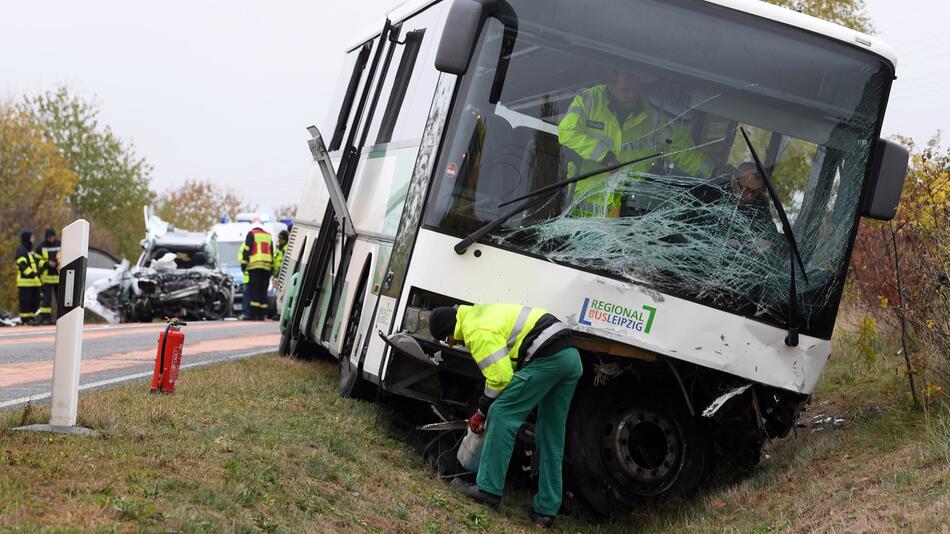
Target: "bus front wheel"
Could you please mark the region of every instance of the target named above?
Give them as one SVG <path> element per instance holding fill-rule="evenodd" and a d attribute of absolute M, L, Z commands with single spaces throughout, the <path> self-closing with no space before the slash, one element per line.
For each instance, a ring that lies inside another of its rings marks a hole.
<path fill-rule="evenodd" d="M 620 514 L 634 505 L 691 496 L 707 478 L 712 466 L 713 451 L 709 432 L 704 421 L 689 414 L 681 400 L 659 391 L 649 391 L 619 380 L 602 388 L 587 384 L 578 388 L 570 418 L 567 445 L 568 469 L 572 486 L 594 510 L 603 515 Z"/>

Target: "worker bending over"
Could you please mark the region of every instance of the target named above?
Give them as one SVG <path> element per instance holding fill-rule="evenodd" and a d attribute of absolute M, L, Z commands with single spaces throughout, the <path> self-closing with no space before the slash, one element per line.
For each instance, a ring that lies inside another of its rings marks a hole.
<path fill-rule="evenodd" d="M 242 267 L 247 271 L 249 282 L 245 289 L 249 292 L 250 319 L 255 320 L 265 320 L 267 308 L 267 292 L 273 264 L 273 242 L 271 236 L 262 226 L 259 218 L 255 217 L 252 228 L 246 236 Z"/>
<path fill-rule="evenodd" d="M 583 370 L 579 354 L 574 347 L 569 328 L 544 309 L 511 304 L 482 305 L 435 308 L 430 315 L 430 332 L 436 340 L 446 340 L 449 344 L 464 343 L 485 377 L 485 386 L 476 412 L 469 420 L 469 428 L 475 433 L 487 432 L 477 476 L 477 484 L 461 488 L 474 500 L 495 508 L 500 501 L 509 464 L 518 430 L 533 409 L 538 408 L 535 430 L 535 438 L 539 453 L 540 469 L 538 491 L 533 500 L 532 518 L 539 526 L 551 527 L 562 503 L 562 464 L 567 416 L 575 388 Z"/>

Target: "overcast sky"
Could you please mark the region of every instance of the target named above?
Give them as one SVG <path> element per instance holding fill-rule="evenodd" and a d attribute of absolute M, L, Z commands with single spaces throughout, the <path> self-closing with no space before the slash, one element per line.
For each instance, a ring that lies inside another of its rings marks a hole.
<path fill-rule="evenodd" d="M 17 98 L 65 84 L 84 97 L 97 99 L 102 119 L 154 166 L 153 188 L 163 192 L 189 178 L 210 179 L 230 187 L 266 210 L 294 202 L 311 167 L 304 128 L 310 124 L 325 125 L 328 101 L 336 87 L 342 52 L 356 38 L 379 26 L 393 0 L 301 1 L 170 1 L 145 3 L 122 0 L 0 0 L 0 98 Z M 950 124 L 950 69 L 946 57 L 950 52 L 950 34 L 945 30 L 950 4 L 933 0 L 866 0 L 879 35 L 896 48 L 899 57 L 898 74 L 885 122 L 885 134 L 904 133 L 922 142 Z"/>

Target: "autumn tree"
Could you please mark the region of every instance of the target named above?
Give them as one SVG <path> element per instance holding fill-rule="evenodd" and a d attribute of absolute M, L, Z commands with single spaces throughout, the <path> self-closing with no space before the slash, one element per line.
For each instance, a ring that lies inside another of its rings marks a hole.
<path fill-rule="evenodd" d="M 142 157 L 136 156 L 134 145 L 118 138 L 109 127 L 99 122 L 97 104 L 70 94 L 66 87 L 62 87 L 24 100 L 21 107 L 43 130 L 45 137 L 57 147 L 61 156 L 78 177 L 78 185 L 69 197 L 69 203 L 77 216 L 88 219 L 91 223 L 94 243 L 127 257 L 136 257 L 144 230 L 141 206 L 152 203 L 155 197 L 149 186 L 151 167 Z"/>
<path fill-rule="evenodd" d="M 71 211 L 68 206 L 69 199 L 75 192 L 79 179 L 62 157 L 56 145 L 48 140 L 42 127 L 26 112 L 13 104 L 0 102 L 0 308 L 14 309 L 16 299 L 14 251 L 19 242 L 19 233 L 23 230 L 31 230 L 41 239 L 44 228 L 51 227 L 59 229 L 69 222 Z"/>
<path fill-rule="evenodd" d="M 251 207 L 233 191 L 215 184 L 208 180 L 186 180 L 182 186 L 169 190 L 158 199 L 156 212 L 159 217 L 181 229 L 197 231 L 204 231 L 217 222 L 222 215 L 228 215 L 232 220 L 241 211 L 252 211 Z"/>
<path fill-rule="evenodd" d="M 770 3 L 778 5 L 847 27 L 861 32 L 870 34 L 874 32 L 874 28 L 870 18 L 865 11 L 865 0 L 765 0 Z"/>

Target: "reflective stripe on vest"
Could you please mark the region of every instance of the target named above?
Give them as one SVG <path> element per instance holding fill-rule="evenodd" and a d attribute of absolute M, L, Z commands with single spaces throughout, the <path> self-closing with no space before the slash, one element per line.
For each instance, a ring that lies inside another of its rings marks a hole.
<path fill-rule="evenodd" d="M 264 269 L 271 270 L 273 265 L 273 244 L 271 236 L 266 231 L 256 228 L 251 230 L 253 237 L 253 244 L 251 245 L 247 268 L 248 270 L 259 269 Z"/>
<path fill-rule="evenodd" d="M 547 313 L 544 309 L 512 304 L 491 304 L 489 305 L 460 306 L 457 313 L 456 338 L 464 341 L 477 365 L 486 379 L 484 394 L 491 398 L 497 397 L 510 381 L 513 373 L 523 339 L 543 315 Z"/>
<path fill-rule="evenodd" d="M 574 98 L 558 128 L 559 142 L 579 155 L 582 159 L 581 166 L 569 165 L 568 177 L 593 171 L 604 165 L 602 159 L 609 150 L 619 162 L 628 161 L 661 152 L 681 151 L 692 147 L 694 143 L 688 133 L 672 120 L 652 107 L 645 97 L 641 99 L 642 109 L 639 114 L 626 116 L 622 123 L 610 108 L 606 85 L 598 85 L 585 90 Z M 608 191 L 605 181 L 609 172 L 588 178 L 575 184 L 575 200 L 586 193 L 587 198 L 573 206 L 571 215 L 585 217 L 619 216 L 623 193 L 620 184 L 612 191 Z M 669 158 L 682 169 L 691 173 L 698 173 L 704 170 L 704 159 L 700 152 L 686 150 Z M 653 162 L 646 161 L 626 168 L 642 172 L 649 170 Z"/>
<path fill-rule="evenodd" d="M 60 279 L 58 267 L 53 267 L 49 265 L 51 255 L 54 260 L 58 260 L 58 253 L 62 248 L 58 246 L 41 246 L 41 256 L 44 262 L 44 266 L 41 269 L 41 280 L 43 284 L 58 284 Z"/>
<path fill-rule="evenodd" d="M 39 271 L 34 253 L 30 252 L 23 256 L 16 258 L 17 269 L 16 280 L 17 287 L 39 287 L 43 285 L 39 276 Z"/>

